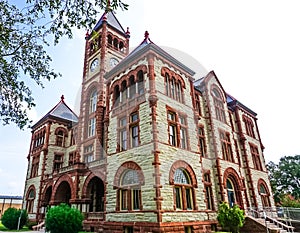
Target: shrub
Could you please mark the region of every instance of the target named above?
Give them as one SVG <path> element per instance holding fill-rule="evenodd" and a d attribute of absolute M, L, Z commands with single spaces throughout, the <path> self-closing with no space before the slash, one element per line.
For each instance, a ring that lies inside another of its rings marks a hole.
<path fill-rule="evenodd" d="M 240 209 L 237 205 L 234 205 L 231 209 L 227 203 L 223 202 L 219 207 L 218 214 L 217 218 L 219 223 L 222 227 L 223 229 L 231 231 L 232 233 L 236 233 L 239 232 L 239 228 L 243 226 L 245 218 L 244 211 Z"/>
<path fill-rule="evenodd" d="M 38 223 L 34 221 L 27 221 L 29 222 L 25 225 L 29 228 L 27 229 L 33 230 L 33 226 L 36 226 Z"/>
<path fill-rule="evenodd" d="M 82 228 L 82 226 L 83 216 L 80 211 L 74 208 L 69 207 L 67 204 L 62 203 L 59 206 L 51 207 L 46 216 L 45 224 L 47 231 L 51 231 L 51 233 L 78 233 Z"/>
<path fill-rule="evenodd" d="M 23 228 L 23 226 L 27 223 L 28 219 L 28 215 L 26 210 L 22 210 L 14 208 L 8 208 L 4 213 L 1 220 L 3 225 L 7 228 L 11 230 L 14 230 L 18 228 L 19 221 L 19 217 L 20 218 L 20 222 L 19 229 Z M 21 216 L 21 219 L 20 217 Z"/>

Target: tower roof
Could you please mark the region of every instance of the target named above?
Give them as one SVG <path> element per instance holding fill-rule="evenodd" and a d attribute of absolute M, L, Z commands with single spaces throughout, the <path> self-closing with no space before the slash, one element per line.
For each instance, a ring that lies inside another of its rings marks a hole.
<path fill-rule="evenodd" d="M 129 54 L 123 60 L 107 73 L 106 73 L 104 77 L 106 78 L 110 77 L 114 75 L 121 70 L 131 62 L 140 57 L 144 56 L 147 52 L 151 51 L 159 55 L 169 61 L 173 64 L 177 66 L 192 76 L 196 73 L 195 72 L 185 65 L 172 56 L 164 50 L 154 43 L 153 43 L 149 37 L 149 35 L 148 31 L 146 31 L 144 40 Z"/>
<path fill-rule="evenodd" d="M 51 118 L 55 119 L 59 119 L 68 122 L 78 123 L 78 118 L 76 114 L 70 109 L 64 101 L 64 97 L 62 94 L 61 99 L 57 105 L 53 108 L 43 117 L 34 125 L 31 127 L 34 128 L 47 119 Z"/>
<path fill-rule="evenodd" d="M 104 13 L 103 14 L 95 26 L 93 30 L 96 31 L 101 27 L 104 21 L 106 21 L 108 25 L 120 32 L 124 34 L 125 34 L 125 31 L 120 23 L 112 11 L 111 11 L 107 13 L 106 12 Z"/>

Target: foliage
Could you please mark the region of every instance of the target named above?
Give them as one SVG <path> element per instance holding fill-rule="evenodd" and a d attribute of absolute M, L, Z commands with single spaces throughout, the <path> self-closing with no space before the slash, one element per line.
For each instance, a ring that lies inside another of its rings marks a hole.
<path fill-rule="evenodd" d="M 78 233 L 82 228 L 83 215 L 81 214 L 79 210 L 70 207 L 66 204 L 63 203 L 58 206 L 52 207 L 47 213 L 45 223 L 46 229 L 52 233 Z"/>
<path fill-rule="evenodd" d="M 34 221 L 28 221 L 26 225 L 28 228 L 28 229 L 33 230 L 33 226 L 36 226 L 38 223 Z"/>
<path fill-rule="evenodd" d="M 0 1 L 0 102 L 0 121 L 4 124 L 15 123 L 21 130 L 30 123 L 26 109 L 32 109 L 35 105 L 31 89 L 28 87 L 34 83 L 39 87 L 43 87 L 43 81 L 55 78 L 61 75 L 54 71 L 51 67 L 52 58 L 47 54 L 46 48 L 50 45 L 49 41 L 51 36 L 54 36 L 54 45 L 57 44 L 62 36 L 66 36 L 72 39 L 72 28 L 91 28 L 96 22 L 96 17 L 100 10 L 112 11 L 118 8 L 127 9 L 128 5 L 119 0 L 97 0 L 93 1 L 71 0 L 66 1 L 62 0 L 27 0 L 26 3 L 19 3 L 15 5 L 6 0 Z"/>
<path fill-rule="evenodd" d="M 280 203 L 282 207 L 287 207 L 300 208 L 300 199 L 295 199 L 290 195 L 285 195 L 281 197 Z"/>
<path fill-rule="evenodd" d="M 28 219 L 28 215 L 26 210 L 22 210 L 14 208 L 8 208 L 4 213 L 1 220 L 3 225 L 7 228 L 12 230 L 18 228 L 19 218 L 21 215 L 20 221 L 19 229 L 20 227 L 20 229 L 27 223 Z"/>
<path fill-rule="evenodd" d="M 293 156 L 287 156 L 280 158 L 278 165 L 273 162 L 269 162 L 267 166 L 268 167 L 269 175 L 273 193 L 274 193 L 274 198 L 276 203 L 280 203 L 282 198 L 287 194 L 293 195 L 292 197 L 299 200 L 300 198 L 300 155 Z"/>
<path fill-rule="evenodd" d="M 239 232 L 239 228 L 243 226 L 245 218 L 245 216 L 244 211 L 239 208 L 238 205 L 234 205 L 231 209 L 228 204 L 229 203 L 222 202 L 219 207 L 217 219 L 220 225 L 221 225 L 223 229 L 228 230 L 234 233 L 235 233 Z"/>

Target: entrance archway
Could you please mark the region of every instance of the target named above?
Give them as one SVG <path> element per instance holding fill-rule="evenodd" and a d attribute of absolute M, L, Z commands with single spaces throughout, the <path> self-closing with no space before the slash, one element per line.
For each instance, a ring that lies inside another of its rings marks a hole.
<path fill-rule="evenodd" d="M 56 190 L 54 200 L 55 198 L 55 203 L 63 203 L 70 204 L 71 194 L 71 189 L 69 183 L 66 181 L 64 181 L 60 183 Z"/>
<path fill-rule="evenodd" d="M 104 210 L 104 205 L 103 201 L 104 195 L 104 186 L 103 182 L 100 178 L 95 176 L 89 181 L 87 189 L 87 197 L 90 199 L 88 209 L 89 212 L 100 212 Z"/>

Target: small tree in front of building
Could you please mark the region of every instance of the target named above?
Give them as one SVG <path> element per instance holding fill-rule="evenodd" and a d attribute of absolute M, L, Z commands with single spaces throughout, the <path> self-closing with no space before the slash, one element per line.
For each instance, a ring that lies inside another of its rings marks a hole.
<path fill-rule="evenodd" d="M 224 202 L 222 203 L 221 203 L 219 207 L 218 214 L 217 218 L 220 225 L 221 225 L 224 230 L 228 230 L 233 233 L 238 233 L 240 228 L 241 227 L 242 227 L 244 223 L 245 217 L 244 211 L 240 209 L 238 205 L 234 205 L 231 209 L 228 204 L 229 203 Z"/>
<path fill-rule="evenodd" d="M 61 203 L 60 205 L 53 207 L 51 207 L 49 211 L 47 213 L 45 222 L 46 230 L 50 231 L 52 233 L 78 233 L 82 228 L 83 215 L 82 215 L 80 211 L 67 205 L 68 204 Z"/>
<path fill-rule="evenodd" d="M 14 208 L 8 208 L 4 213 L 1 220 L 2 224 L 7 228 L 11 230 L 15 230 L 19 228 L 20 229 L 27 223 L 28 219 L 28 215 L 26 210 L 22 210 Z"/>

